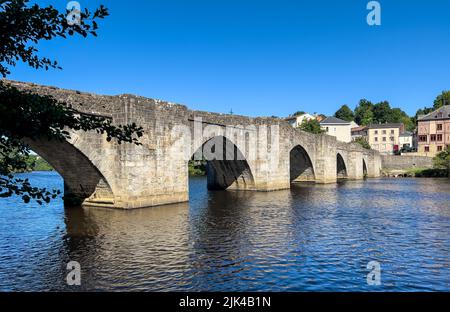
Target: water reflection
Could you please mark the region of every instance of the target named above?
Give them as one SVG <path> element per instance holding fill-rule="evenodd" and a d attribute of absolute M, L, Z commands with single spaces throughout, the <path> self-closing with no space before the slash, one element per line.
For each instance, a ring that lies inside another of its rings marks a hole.
<path fill-rule="evenodd" d="M 190 203 L 126 211 L 94 208 L 82 209 L 64 209 L 61 202 L 55 202 L 49 207 L 23 207 L 18 199 L 9 199 L 2 202 L 0 225 L 0 290 L 132 290 L 157 291 L 184 290 L 203 291 L 246 290 L 250 291 L 271 290 L 285 291 L 326 290 L 450 290 L 450 182 L 440 179 L 420 179 L 348 181 L 333 185 L 295 184 L 291 190 L 272 192 L 207 192 L 205 179 L 193 177 L 190 181 Z M 80 262 L 82 269 L 82 286 L 70 287 L 65 284 L 66 263 L 72 260 Z M 366 285 L 367 263 L 373 259 L 382 264 L 382 285 L 374 288 Z M 31 174 L 31 178 L 47 186 L 58 185 L 63 182 L 53 174 Z"/>

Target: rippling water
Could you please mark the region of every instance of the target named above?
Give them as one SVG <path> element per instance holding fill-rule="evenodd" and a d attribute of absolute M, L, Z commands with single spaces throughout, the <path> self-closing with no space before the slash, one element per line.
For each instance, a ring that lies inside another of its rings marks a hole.
<path fill-rule="evenodd" d="M 450 290 L 450 181 L 446 179 L 378 179 L 363 181 L 350 181 L 334 185 L 295 184 L 291 190 L 272 192 L 207 192 L 205 178 L 190 178 L 190 203 L 127 211 L 103 209 L 64 209 L 60 199 L 47 206 L 25 205 L 18 198 L 0 199 L 0 291 L 18 290 L 31 291 L 53 290 L 210 291 L 355 291 L 362 290 L 385 291 L 407 291 Z M 63 188 L 62 179 L 54 172 L 25 174 L 37 185 Z M 67 286 L 65 280 L 67 272 L 66 265 L 71 260 L 79 261 L 82 269 L 82 286 Z M 374 260 L 381 263 L 381 286 L 368 286 L 366 280 L 368 262 Z"/>

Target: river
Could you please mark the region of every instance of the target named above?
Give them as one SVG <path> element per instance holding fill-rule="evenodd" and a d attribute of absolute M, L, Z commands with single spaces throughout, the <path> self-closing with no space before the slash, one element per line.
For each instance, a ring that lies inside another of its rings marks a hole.
<path fill-rule="evenodd" d="M 60 198 L 47 205 L 25 204 L 17 197 L 0 199 L 0 291 L 81 291 L 111 290 L 116 291 L 450 291 L 450 181 L 446 179 L 373 179 L 326 185 L 304 184 L 293 185 L 291 190 L 272 192 L 237 192 L 231 191 L 207 192 L 205 178 L 190 178 L 190 203 L 127 211 L 103 209 L 64 208 Z M 56 172 L 35 172 L 21 175 L 39 186 L 62 188 L 64 183 Z M 68 261 L 78 261 L 81 266 L 81 286 L 68 286 L 66 282 Z M 366 265 L 371 261 L 377 261 L 380 266 L 381 285 L 368 285 L 366 277 L 370 270 Z"/>

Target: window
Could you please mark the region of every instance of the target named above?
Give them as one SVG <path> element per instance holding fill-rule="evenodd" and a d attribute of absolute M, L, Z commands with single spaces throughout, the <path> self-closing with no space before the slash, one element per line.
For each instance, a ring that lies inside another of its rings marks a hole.
<path fill-rule="evenodd" d="M 442 141 L 442 134 L 437 134 L 437 141 Z"/>
<path fill-rule="evenodd" d="M 429 152 L 429 146 L 425 146 L 424 150 L 426 151 L 424 152 Z"/>
<path fill-rule="evenodd" d="M 391 130 L 390 133 L 393 134 L 394 134 L 394 130 Z"/>
<path fill-rule="evenodd" d="M 438 131 L 442 131 L 443 127 L 443 125 L 441 124 L 437 124 L 437 129 Z"/>
<path fill-rule="evenodd" d="M 419 135 L 419 142 L 427 142 L 427 135 Z"/>
<path fill-rule="evenodd" d="M 386 134 L 386 130 L 384 130 L 383 129 L 382 134 Z"/>
<path fill-rule="evenodd" d="M 394 141 L 394 137 L 390 137 L 390 141 L 393 142 Z"/>
<path fill-rule="evenodd" d="M 378 142 L 378 137 L 375 137 L 374 140 L 376 142 Z"/>
<path fill-rule="evenodd" d="M 431 142 L 436 141 L 436 134 L 431 134 L 430 137 L 430 141 L 433 141 Z"/>
<path fill-rule="evenodd" d="M 443 146 L 437 146 L 437 151 L 439 152 L 443 150 L 442 147 Z"/>
<path fill-rule="evenodd" d="M 383 137 L 382 140 L 384 142 L 386 142 L 386 137 Z"/>
<path fill-rule="evenodd" d="M 378 130 L 375 130 L 374 133 L 376 136 L 378 134 Z"/>

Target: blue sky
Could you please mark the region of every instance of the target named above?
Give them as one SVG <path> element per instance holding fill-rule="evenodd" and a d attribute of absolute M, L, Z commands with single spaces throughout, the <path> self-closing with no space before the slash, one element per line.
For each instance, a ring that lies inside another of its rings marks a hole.
<path fill-rule="evenodd" d="M 450 1 L 446 0 L 381 0 L 382 26 L 371 27 L 366 24 L 367 0 L 266 1 L 262 0 L 211 0 L 87 1 L 79 0 L 80 4 L 93 8 L 103 2 L 110 10 L 111 15 L 100 23 L 99 38 L 59 40 L 39 44 L 41 55 L 58 60 L 64 70 L 36 71 L 19 64 L 8 78 L 103 94 L 131 93 L 176 102 L 195 109 L 226 113 L 232 110 L 236 114 L 255 116 L 286 116 L 298 110 L 328 114 L 332 114 L 344 103 L 353 108 L 362 97 L 375 101 L 387 100 L 395 107 L 400 107 L 412 115 L 418 108 L 431 105 L 436 95 L 450 87 Z M 66 1 L 47 1 L 63 9 Z"/>

